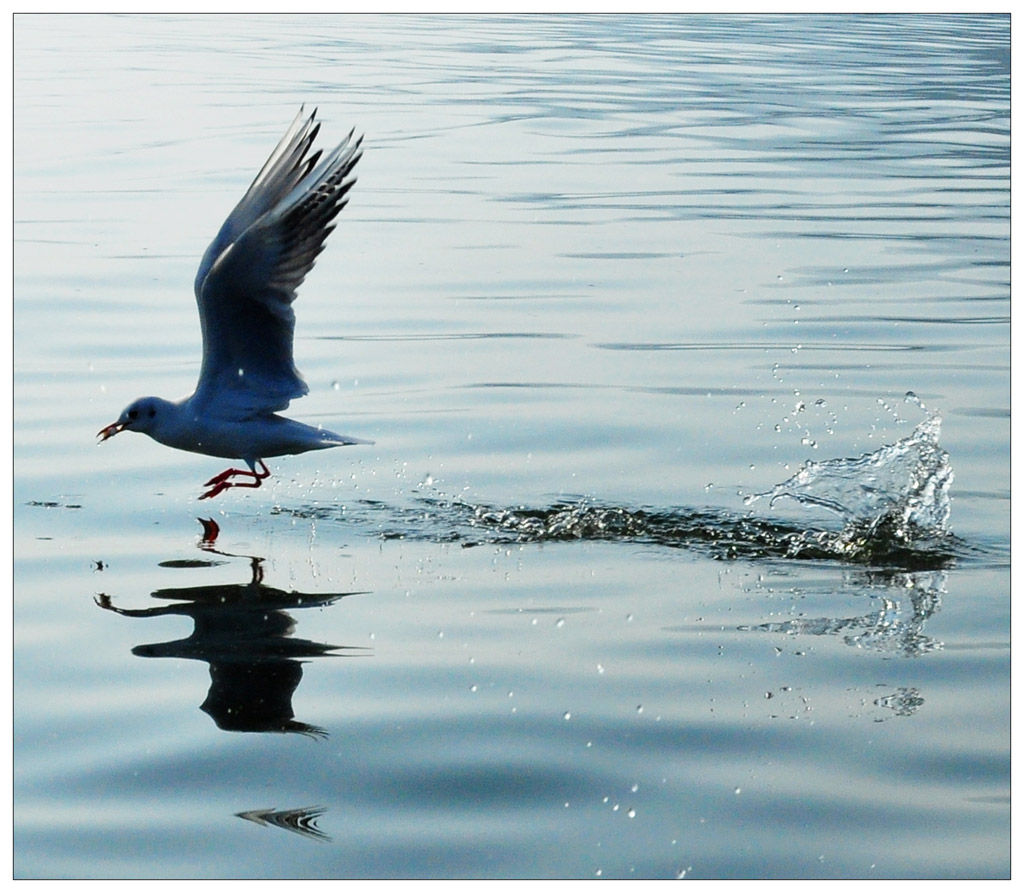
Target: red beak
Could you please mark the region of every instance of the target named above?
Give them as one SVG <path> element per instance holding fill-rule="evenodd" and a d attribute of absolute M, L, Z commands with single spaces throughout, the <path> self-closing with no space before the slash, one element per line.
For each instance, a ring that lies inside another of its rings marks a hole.
<path fill-rule="evenodd" d="M 125 426 L 119 422 L 115 422 L 105 427 L 99 431 L 97 435 L 100 439 L 99 442 L 101 443 L 123 430 Z"/>

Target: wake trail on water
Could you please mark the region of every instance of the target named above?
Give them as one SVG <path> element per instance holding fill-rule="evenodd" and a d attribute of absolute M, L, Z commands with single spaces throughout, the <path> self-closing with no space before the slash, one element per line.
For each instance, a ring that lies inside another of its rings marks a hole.
<path fill-rule="evenodd" d="M 825 523 L 776 520 L 717 508 L 670 508 L 617 506 L 587 497 L 563 499 L 546 506 L 503 507 L 438 496 L 417 496 L 411 505 L 397 506 L 365 499 L 343 507 L 343 519 L 373 526 L 380 538 L 436 541 L 471 546 L 579 541 L 608 541 L 697 550 L 716 559 L 779 559 L 836 560 L 867 565 L 921 569 L 944 567 L 971 550 L 949 531 L 950 495 L 953 472 L 947 452 L 939 445 L 941 418 L 932 413 L 904 438 L 861 456 L 806 463 L 795 475 L 767 491 L 746 497 L 748 507 L 764 499 L 770 509 L 781 499 L 790 499 L 802 506 L 824 508 L 839 519 L 838 526 Z M 337 507 L 320 506 L 293 512 L 322 518 L 336 516 Z"/>

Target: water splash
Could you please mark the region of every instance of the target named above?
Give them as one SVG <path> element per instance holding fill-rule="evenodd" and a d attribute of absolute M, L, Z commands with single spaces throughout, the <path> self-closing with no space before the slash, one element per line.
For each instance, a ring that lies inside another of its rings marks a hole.
<path fill-rule="evenodd" d="M 960 548 L 949 530 L 950 501 L 949 489 L 954 477 L 948 454 L 939 444 L 941 418 L 931 413 L 906 437 L 860 457 L 806 463 L 796 475 L 766 492 L 746 498 L 748 505 L 765 498 L 772 507 L 779 498 L 788 497 L 805 506 L 821 506 L 841 516 L 842 528 L 781 522 L 714 509 L 634 509 L 605 505 L 586 499 L 540 508 L 498 509 L 481 505 L 451 504 L 464 512 L 466 525 L 476 530 L 520 542 L 583 540 L 622 540 L 702 550 L 717 558 L 767 558 L 836 559 L 880 566 L 922 568 L 945 566 Z"/>
<path fill-rule="evenodd" d="M 832 539 L 831 548 L 841 555 L 871 559 L 880 550 L 885 553 L 941 547 L 949 538 L 950 486 L 954 476 L 948 453 L 938 445 L 942 419 L 934 412 L 921 422 L 907 437 L 856 458 L 843 458 L 807 463 L 791 478 L 768 491 L 748 497 L 747 505 L 766 497 L 771 507 L 781 497 L 791 498 L 804 505 L 822 507 L 838 514 L 844 520 L 844 528 Z"/>
<path fill-rule="evenodd" d="M 953 476 L 947 453 L 938 445 L 940 419 L 933 415 L 922 421 L 910 436 L 864 456 L 806 464 L 796 475 L 767 492 L 748 497 L 748 504 L 767 498 L 770 506 L 784 496 L 804 505 L 825 507 L 844 519 L 841 527 L 775 520 L 718 508 L 662 508 L 607 505 L 589 497 L 575 497 L 538 507 L 499 507 L 462 499 L 417 495 L 409 506 L 364 499 L 345 506 L 274 510 L 307 517 L 336 518 L 363 528 L 384 539 L 403 539 L 458 544 L 463 547 L 577 541 L 616 541 L 695 550 L 716 559 L 782 559 L 837 560 L 880 567 L 923 569 L 946 567 L 967 549 L 948 531 L 949 489 Z"/>

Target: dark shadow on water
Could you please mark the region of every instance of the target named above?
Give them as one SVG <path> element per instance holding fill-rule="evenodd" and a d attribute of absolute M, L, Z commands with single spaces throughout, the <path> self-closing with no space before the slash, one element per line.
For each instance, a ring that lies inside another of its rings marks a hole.
<path fill-rule="evenodd" d="M 151 598 L 172 603 L 137 609 L 116 607 L 107 594 L 96 596 L 97 605 L 125 617 L 142 618 L 181 616 L 192 619 L 194 632 L 185 639 L 134 646 L 131 653 L 143 657 L 201 660 L 209 665 L 211 684 L 202 708 L 223 731 L 296 733 L 326 738 L 324 729 L 296 720 L 291 700 L 303 676 L 303 664 L 313 658 L 364 655 L 367 649 L 321 643 L 294 637 L 296 623 L 289 611 L 328 606 L 353 593 L 309 594 L 278 589 L 263 584 L 262 558 L 249 557 L 251 580 L 240 584 L 225 584 L 161 589 L 151 593 Z M 220 565 L 221 561 L 161 562 L 162 566 L 195 567 Z"/>

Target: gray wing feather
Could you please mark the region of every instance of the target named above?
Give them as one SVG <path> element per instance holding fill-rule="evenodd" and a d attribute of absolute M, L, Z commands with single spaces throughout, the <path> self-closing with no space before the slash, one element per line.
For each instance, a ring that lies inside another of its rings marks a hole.
<path fill-rule="evenodd" d="M 353 142 L 353 133 L 321 162 L 320 150 L 306 157 L 319 128 L 314 112 L 303 123 L 301 111 L 207 251 L 197 276 L 196 292 L 203 332 L 203 363 L 195 399 L 216 401 L 223 411 L 242 416 L 285 409 L 290 400 L 304 395 L 309 390 L 294 364 L 293 343 L 295 317 L 292 305 L 297 289 L 314 264 L 355 181 L 351 171 L 361 156 L 361 138 Z"/>

